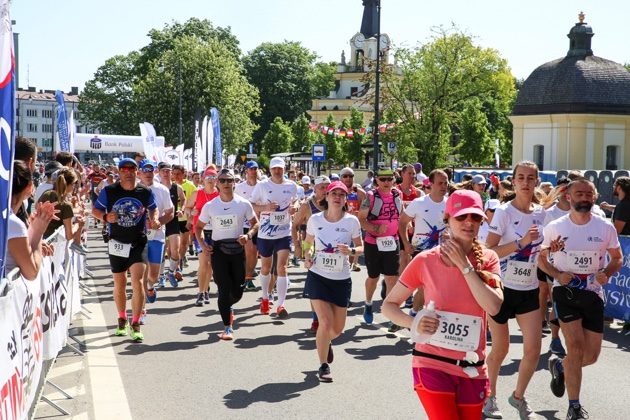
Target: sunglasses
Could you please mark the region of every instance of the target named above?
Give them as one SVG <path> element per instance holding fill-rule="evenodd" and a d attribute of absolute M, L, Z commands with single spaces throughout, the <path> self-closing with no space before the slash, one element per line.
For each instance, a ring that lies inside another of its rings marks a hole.
<path fill-rule="evenodd" d="M 352 174 L 345 174 L 340 177 L 344 178 L 354 178 L 354 175 Z"/>
<path fill-rule="evenodd" d="M 124 166 L 120 168 L 119 167 L 119 171 L 124 172 L 132 172 L 136 170 L 136 167 L 134 166 Z"/>
<path fill-rule="evenodd" d="M 468 219 L 469 215 L 473 222 L 479 223 L 483 220 L 483 216 L 477 214 L 471 213 L 470 213 L 454 217 L 457 221 L 462 222 Z"/>
<path fill-rule="evenodd" d="M 152 168 L 143 168 L 140 170 L 144 173 L 153 173 L 154 171 L 154 169 Z"/>
<path fill-rule="evenodd" d="M 391 182 L 393 181 L 393 177 L 382 177 L 384 178 L 379 177 L 378 180 L 378 181 L 383 182 Z"/>
<path fill-rule="evenodd" d="M 232 178 L 220 178 L 222 179 L 218 179 L 219 183 L 223 184 L 228 183 L 233 183 L 234 181 L 234 179 Z"/>
<path fill-rule="evenodd" d="M 209 176 L 205 177 L 205 180 L 210 180 L 212 181 L 217 180 L 217 177 L 215 176 Z"/>

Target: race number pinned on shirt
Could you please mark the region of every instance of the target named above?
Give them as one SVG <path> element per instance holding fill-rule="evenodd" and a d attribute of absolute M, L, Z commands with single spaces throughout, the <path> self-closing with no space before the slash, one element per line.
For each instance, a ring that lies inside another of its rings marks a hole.
<path fill-rule="evenodd" d="M 270 220 L 270 224 L 274 226 L 284 225 L 288 224 L 289 220 L 289 217 L 287 212 L 271 212 L 269 215 Z"/>
<path fill-rule="evenodd" d="M 108 243 L 108 247 L 109 255 L 125 258 L 129 258 L 131 248 L 131 244 L 125 244 L 112 239 L 110 239 Z"/>
<path fill-rule="evenodd" d="M 435 311 L 439 316 L 440 324 L 435 334 L 433 334 L 427 344 L 431 344 L 442 348 L 459 351 L 474 351 L 478 349 L 482 322 L 481 317 L 450 312 L 440 311 Z"/>
<path fill-rule="evenodd" d="M 599 251 L 567 251 L 567 255 L 568 271 L 569 271 L 575 274 L 591 274 L 597 272 L 599 269 Z"/>
<path fill-rule="evenodd" d="M 236 228 L 237 224 L 237 216 L 233 214 L 228 215 L 223 215 L 213 216 L 212 225 L 213 229 L 220 230 L 231 230 Z"/>
<path fill-rule="evenodd" d="M 534 263 L 510 260 L 507 265 L 504 282 L 507 284 L 512 284 L 520 286 L 532 286 L 538 283 L 536 266 Z"/>
<path fill-rule="evenodd" d="M 397 245 L 395 237 L 391 236 L 388 236 L 384 237 L 377 237 L 376 239 L 378 251 L 396 251 Z"/>
<path fill-rule="evenodd" d="M 315 262 L 316 267 L 322 270 L 329 272 L 341 272 L 343 268 L 345 255 L 338 253 L 325 253 L 321 252 L 317 254 Z"/>

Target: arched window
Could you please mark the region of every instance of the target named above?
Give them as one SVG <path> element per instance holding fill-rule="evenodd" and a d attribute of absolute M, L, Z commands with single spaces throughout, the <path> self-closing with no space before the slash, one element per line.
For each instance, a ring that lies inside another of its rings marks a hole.
<path fill-rule="evenodd" d="M 533 159 L 534 163 L 536 163 L 539 169 L 540 170 L 544 170 L 544 146 L 542 145 L 535 145 L 534 148 L 533 155 Z"/>

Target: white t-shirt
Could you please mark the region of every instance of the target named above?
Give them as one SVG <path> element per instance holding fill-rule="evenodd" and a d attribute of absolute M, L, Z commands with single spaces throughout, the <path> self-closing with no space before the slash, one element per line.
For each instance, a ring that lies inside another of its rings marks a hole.
<path fill-rule="evenodd" d="M 564 243 L 564 249 L 550 254 L 553 266 L 560 271 L 570 272 L 584 278 L 605 268 L 606 264 L 606 254 L 608 249 L 620 248 L 620 245 L 616 230 L 610 222 L 597 216 L 593 216 L 587 224 L 577 225 L 571 220 L 568 214 L 550 223 L 544 229 L 544 237 L 543 246 L 548 247 L 553 240 L 560 236 Z M 596 282 L 589 282 L 586 290 L 591 290 L 601 295 L 601 285 Z M 560 285 L 558 281 L 554 279 L 554 286 Z"/>
<path fill-rule="evenodd" d="M 489 231 L 488 226 L 489 226 L 487 222 L 485 220 L 481 225 L 479 229 L 477 237 L 479 242 L 481 243 L 485 243 L 486 242 Z"/>
<path fill-rule="evenodd" d="M 37 203 L 42 194 L 47 191 L 53 189 L 53 184 L 51 183 L 45 182 L 47 183 L 42 183 L 38 185 L 34 194 L 34 202 Z"/>
<path fill-rule="evenodd" d="M 307 223 L 307 234 L 314 236 L 315 244 L 315 257 L 310 271 L 329 279 L 334 280 L 344 280 L 350 278 L 350 266 L 348 256 L 339 253 L 337 249 L 337 244 L 345 244 L 351 247 L 353 246 L 353 239 L 361 237 L 361 229 L 360 224 L 356 216 L 345 213 L 342 219 L 334 223 L 328 222 L 324 216 L 324 211 L 310 217 Z"/>
<path fill-rule="evenodd" d="M 414 219 L 414 232 L 412 240 L 412 244 L 417 252 L 431 249 L 438 245 L 440 235 L 446 226 L 443 220 L 446 201 L 446 196 L 442 201 L 437 203 L 431 199 L 430 195 L 426 195 L 413 200 L 409 204 L 403 211 L 406 215 Z"/>
<path fill-rule="evenodd" d="M 277 202 L 278 206 L 276 210 L 272 212 L 261 212 L 260 223 L 260 227 L 258 233 L 258 238 L 265 239 L 277 239 L 286 237 L 291 235 L 291 218 L 288 211 L 289 206 L 297 199 L 297 186 L 293 181 L 285 180 L 280 184 L 275 184 L 270 178 L 258 183 L 255 188 L 250 199 L 251 203 L 259 205 L 264 205 L 273 202 Z"/>
<path fill-rule="evenodd" d="M 244 220 L 251 220 L 254 216 L 253 208 L 250 202 L 241 196 L 235 194 L 232 200 L 228 202 L 222 201 L 220 196 L 208 202 L 203 206 L 198 220 L 212 227 L 212 240 L 215 241 L 227 239 L 236 239 L 243 234 Z"/>
<path fill-rule="evenodd" d="M 28 236 L 27 228 L 25 224 L 11 211 L 9 215 L 7 235 L 7 241 L 12 239 L 26 237 Z M 16 262 L 11 254 L 7 248 L 5 263 L 5 275 L 9 273 L 13 269 L 17 266 Z"/>
<path fill-rule="evenodd" d="M 159 217 L 163 216 L 166 210 L 174 208 L 173 205 L 168 188 L 161 184 L 154 181 L 150 188 L 154 195 Z M 165 241 L 165 226 L 161 226 L 158 230 L 152 229 L 147 230 L 148 239 L 163 242 Z"/>
<path fill-rule="evenodd" d="M 501 258 L 502 279 L 505 286 L 515 290 L 533 290 L 539 287 L 537 278 L 536 265 L 537 256 L 542 242 L 542 229 L 545 216 L 545 211 L 542 206 L 535 204 L 532 212 L 528 214 L 520 211 L 513 206 L 511 202 L 498 206 L 492 221 L 488 226 L 489 232 L 497 234 L 501 237 L 499 245 L 517 241 L 524 237 L 532 225 L 538 226 L 541 237 L 520 250 Z"/>
<path fill-rule="evenodd" d="M 257 184 L 251 185 L 248 184 L 247 181 L 243 181 L 235 186 L 235 193 L 245 199 L 249 201 Z M 244 228 L 250 228 L 249 219 L 244 221 Z"/>
<path fill-rule="evenodd" d="M 560 218 L 569 213 L 569 210 L 563 210 L 557 207 L 557 203 L 545 211 L 544 227 L 551 222 Z M 593 205 L 591 212 L 594 215 L 604 218 L 606 218 L 605 214 L 598 205 Z"/>

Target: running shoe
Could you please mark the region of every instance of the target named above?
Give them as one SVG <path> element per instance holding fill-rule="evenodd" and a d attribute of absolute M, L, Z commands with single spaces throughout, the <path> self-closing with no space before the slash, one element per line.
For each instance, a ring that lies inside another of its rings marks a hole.
<path fill-rule="evenodd" d="M 406 308 L 408 309 L 413 307 L 413 296 L 409 296 L 406 300 L 405 303 L 404 308 Z"/>
<path fill-rule="evenodd" d="M 573 420 L 588 419 L 589 417 L 588 413 L 581 405 L 577 404 L 578 405 L 573 405 L 569 406 L 569 408 L 567 412 L 566 420 Z"/>
<path fill-rule="evenodd" d="M 489 396 L 486 400 L 484 404 L 482 412 L 485 417 L 493 419 L 501 419 L 503 418 L 502 414 L 497 405 L 496 396 Z"/>
<path fill-rule="evenodd" d="M 70 249 L 80 254 L 85 256 L 89 251 L 89 249 L 84 246 L 85 245 L 78 243 L 74 242 L 70 245 Z"/>
<path fill-rule="evenodd" d="M 545 334 L 550 334 L 551 332 L 551 330 L 550 325 L 548 321 L 542 321 L 542 333 Z"/>
<path fill-rule="evenodd" d="M 245 282 L 244 289 L 247 291 L 254 291 L 257 289 L 253 282 L 254 281 L 250 279 Z"/>
<path fill-rule="evenodd" d="M 127 319 L 122 318 L 118 318 L 118 326 L 116 330 L 115 331 L 115 335 L 118 336 L 127 336 L 128 334 L 128 328 L 129 324 Z"/>
<path fill-rule="evenodd" d="M 261 314 L 265 314 L 266 315 L 270 313 L 270 307 L 269 309 L 270 304 L 269 299 L 262 299 L 261 302 L 260 306 L 260 310 Z"/>
<path fill-rule="evenodd" d="M 365 304 L 364 308 L 363 317 L 366 324 L 371 325 L 373 322 L 373 312 L 372 305 Z"/>
<path fill-rule="evenodd" d="M 165 282 L 166 282 L 164 274 L 162 274 L 161 276 L 160 274 L 157 284 L 157 286 L 161 288 L 165 287 Z"/>
<path fill-rule="evenodd" d="M 327 363 L 323 363 L 320 367 L 318 371 L 318 377 L 321 382 L 327 382 L 325 383 L 331 382 L 333 381 L 329 365 Z"/>
<path fill-rule="evenodd" d="M 174 274 L 174 275 L 177 281 L 177 282 L 181 282 L 183 279 L 183 278 L 182 274 L 181 269 L 177 268 Z"/>
<path fill-rule="evenodd" d="M 331 364 L 334 360 L 334 354 L 332 346 L 332 341 L 329 345 L 329 348 L 327 356 L 327 363 Z"/>
<path fill-rule="evenodd" d="M 231 327 L 229 326 L 227 326 L 220 336 L 220 339 L 228 341 L 233 340 L 233 331 Z"/>
<path fill-rule="evenodd" d="M 143 309 L 140 316 L 139 321 L 140 325 L 145 325 L 147 315 L 147 311 L 144 309 Z"/>
<path fill-rule="evenodd" d="M 210 304 L 210 298 L 209 291 L 208 293 L 207 291 L 203 293 L 203 299 L 205 304 Z"/>
<path fill-rule="evenodd" d="M 177 288 L 178 286 L 178 282 L 174 274 L 169 272 L 167 276 L 169 281 L 169 282 L 173 288 Z"/>
<path fill-rule="evenodd" d="M 360 272 L 361 270 L 360 266 L 356 263 L 355 262 L 352 266 L 351 270 L 354 272 Z"/>
<path fill-rule="evenodd" d="M 563 396 L 565 392 L 565 388 L 564 373 L 558 365 L 560 363 L 562 363 L 562 359 L 554 355 L 549 358 L 548 363 L 548 368 L 552 376 L 551 380 L 550 385 L 551 390 L 554 395 L 559 398 Z"/>
<path fill-rule="evenodd" d="M 141 327 L 139 323 L 136 323 L 131 325 L 131 337 L 134 341 L 138 342 L 142 342 L 144 338 L 144 336 L 140 329 Z"/>
<path fill-rule="evenodd" d="M 204 302 L 204 293 L 198 293 L 197 296 L 197 298 L 195 302 L 195 306 L 199 307 L 203 306 Z"/>
<path fill-rule="evenodd" d="M 530 407 L 527 401 L 524 397 L 520 399 L 516 399 L 512 393 L 508 399 L 509 404 L 518 410 L 520 420 L 531 420 L 539 418 Z"/>
<path fill-rule="evenodd" d="M 284 319 L 288 318 L 289 315 L 287 311 L 283 305 L 277 308 L 276 313 L 279 319 Z"/>
<path fill-rule="evenodd" d="M 394 333 L 399 331 L 403 328 L 402 327 L 392 322 L 391 321 L 388 328 L 388 332 L 390 333 Z"/>
<path fill-rule="evenodd" d="M 318 320 L 313 320 L 311 324 L 310 329 L 309 331 L 314 334 L 316 334 L 318 329 L 319 324 Z"/>
<path fill-rule="evenodd" d="M 556 338 L 552 338 L 549 348 L 549 351 L 553 354 L 563 357 L 566 355 L 566 351 L 563 346 L 560 338 Z"/>
<path fill-rule="evenodd" d="M 154 286 L 152 288 L 147 290 L 146 293 L 146 302 L 149 303 L 153 303 L 156 301 L 157 297 L 157 292 Z"/>

